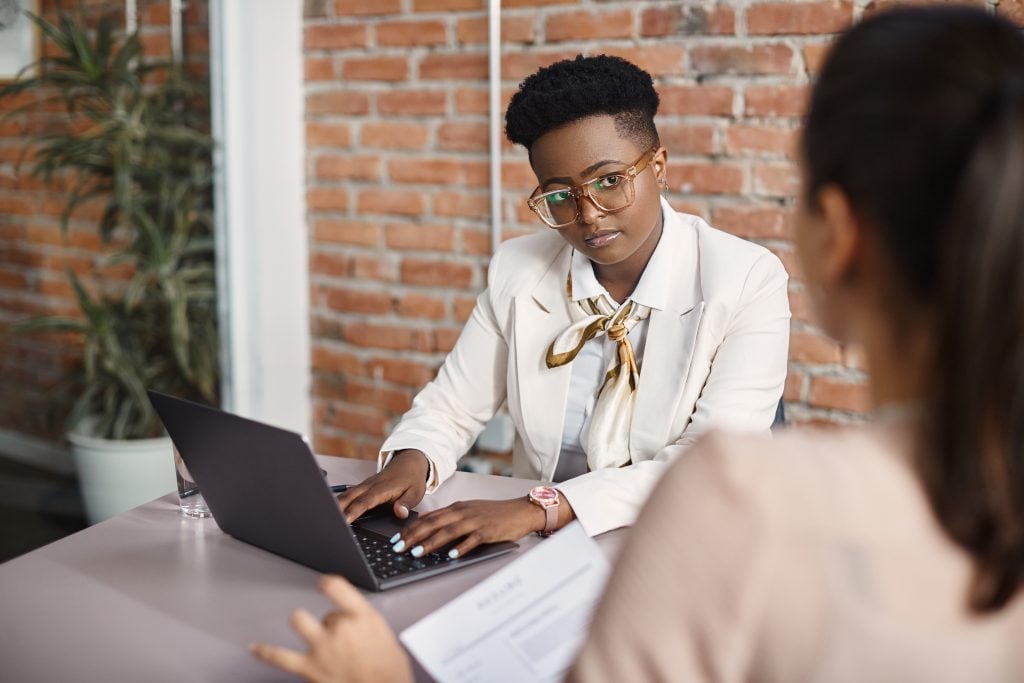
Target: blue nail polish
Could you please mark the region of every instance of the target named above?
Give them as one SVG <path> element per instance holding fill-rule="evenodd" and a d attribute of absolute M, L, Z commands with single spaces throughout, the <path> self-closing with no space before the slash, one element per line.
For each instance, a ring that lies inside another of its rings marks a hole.
<path fill-rule="evenodd" d="M 419 546 L 414 547 L 411 551 L 412 556 L 418 558 L 424 554 L 424 549 L 422 545 L 417 545 Z"/>
<path fill-rule="evenodd" d="M 401 536 L 401 532 L 399 532 L 395 534 L 390 538 L 389 542 L 393 544 L 397 543 Z"/>
<path fill-rule="evenodd" d="M 451 559 L 455 559 L 459 556 L 459 552 L 457 549 L 453 548 L 448 553 L 448 557 Z"/>
<path fill-rule="evenodd" d="M 399 540 L 393 547 L 393 552 L 401 552 L 405 549 L 405 544 L 404 540 Z"/>

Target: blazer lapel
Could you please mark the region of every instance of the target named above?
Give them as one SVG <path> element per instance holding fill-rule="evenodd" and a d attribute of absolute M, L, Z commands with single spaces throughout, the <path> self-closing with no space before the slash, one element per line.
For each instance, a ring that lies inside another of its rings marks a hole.
<path fill-rule="evenodd" d="M 649 457 L 668 443 L 678 404 L 687 384 L 691 360 L 703 317 L 704 305 L 700 283 L 698 242 L 695 228 L 666 205 L 665 227 L 662 237 L 673 256 L 669 289 L 671 296 L 665 310 L 651 311 L 630 435 L 630 449 L 635 461 L 640 454 Z"/>
<path fill-rule="evenodd" d="M 546 352 L 553 339 L 572 323 L 565 288 L 572 250 L 567 244 L 559 253 L 532 293 L 515 296 L 514 353 L 525 434 L 521 435 L 545 461 L 545 467 L 555 459 L 560 451 L 565 409 L 571 376 L 572 363 L 551 369 L 546 366 Z M 543 476 L 551 476 L 552 472 L 545 472 Z"/>

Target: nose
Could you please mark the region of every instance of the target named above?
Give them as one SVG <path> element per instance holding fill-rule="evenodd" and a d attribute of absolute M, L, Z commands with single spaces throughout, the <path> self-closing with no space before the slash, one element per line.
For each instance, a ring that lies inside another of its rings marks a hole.
<path fill-rule="evenodd" d="M 599 207 L 588 194 L 582 194 L 578 200 L 579 204 L 580 215 L 579 222 L 583 224 L 590 225 L 594 223 L 597 219 L 605 215 L 604 210 Z"/>

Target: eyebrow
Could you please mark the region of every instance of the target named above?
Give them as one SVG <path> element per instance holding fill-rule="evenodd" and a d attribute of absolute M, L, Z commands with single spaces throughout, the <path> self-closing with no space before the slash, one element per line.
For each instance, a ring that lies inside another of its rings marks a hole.
<path fill-rule="evenodd" d="M 621 165 L 627 163 L 617 160 L 609 160 L 605 159 L 597 162 L 589 166 L 582 171 L 580 175 L 584 177 L 588 176 L 600 168 L 606 165 L 613 164 Z M 540 186 L 543 187 L 555 182 L 570 185 L 574 182 L 572 178 L 564 177 L 553 177 L 545 180 Z"/>

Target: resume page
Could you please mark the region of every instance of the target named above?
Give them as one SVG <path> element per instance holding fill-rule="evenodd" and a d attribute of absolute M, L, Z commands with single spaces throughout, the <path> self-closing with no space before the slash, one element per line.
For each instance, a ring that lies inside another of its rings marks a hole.
<path fill-rule="evenodd" d="M 407 629 L 400 636 L 402 642 L 432 676 L 443 683 L 489 683 L 499 681 L 557 681 L 563 678 L 582 644 L 590 618 L 609 575 L 609 563 L 593 541 L 575 521 L 475 587 Z"/>

